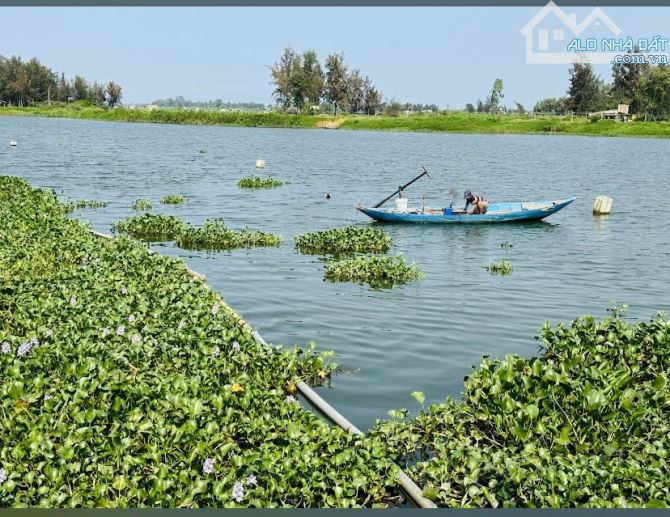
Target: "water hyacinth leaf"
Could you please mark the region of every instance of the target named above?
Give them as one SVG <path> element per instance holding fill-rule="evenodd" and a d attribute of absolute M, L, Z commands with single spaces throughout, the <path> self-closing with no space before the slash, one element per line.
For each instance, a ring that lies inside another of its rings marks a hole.
<path fill-rule="evenodd" d="M 23 386 L 24 388 L 23 382 L 19 381 L 14 381 L 10 383 L 9 388 L 9 393 L 10 397 L 14 399 L 18 399 L 22 396 L 23 392 Z"/>
<path fill-rule="evenodd" d="M 532 420 L 536 419 L 539 414 L 539 409 L 536 405 L 532 404 L 529 404 L 524 407 L 524 411 L 528 417 Z"/>
<path fill-rule="evenodd" d="M 654 388 L 660 391 L 664 389 L 667 385 L 667 378 L 663 373 L 659 373 L 656 377 L 653 384 Z"/>
<path fill-rule="evenodd" d="M 587 404 L 587 410 L 595 410 L 600 408 L 606 401 L 605 397 L 601 391 L 591 389 L 586 396 Z"/>
<path fill-rule="evenodd" d="M 298 427 L 293 423 L 289 423 L 287 427 L 287 433 L 289 437 L 289 438 L 294 439 L 299 437 L 300 436 L 300 432 Z"/>
<path fill-rule="evenodd" d="M 422 406 L 424 405 L 425 401 L 425 395 L 423 392 L 419 391 L 415 391 L 411 393 L 411 396 Z"/>

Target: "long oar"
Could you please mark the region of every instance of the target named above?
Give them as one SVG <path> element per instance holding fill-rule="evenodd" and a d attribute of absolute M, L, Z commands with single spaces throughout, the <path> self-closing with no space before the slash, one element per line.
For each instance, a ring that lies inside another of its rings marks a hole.
<path fill-rule="evenodd" d="M 400 187 L 394 192 L 390 195 L 378 203 L 371 208 L 377 208 L 381 206 L 397 194 L 401 192 L 416 181 L 425 175 L 426 176 L 431 177 L 428 171 L 422 164 L 421 166 L 424 172 L 417 176 L 413 179 L 404 185 Z"/>

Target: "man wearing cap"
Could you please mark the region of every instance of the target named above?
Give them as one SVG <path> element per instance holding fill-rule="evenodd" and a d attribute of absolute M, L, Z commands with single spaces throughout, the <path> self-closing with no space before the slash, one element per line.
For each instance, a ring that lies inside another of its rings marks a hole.
<path fill-rule="evenodd" d="M 470 190 L 466 190 L 464 194 L 464 198 L 466 202 L 464 210 L 467 214 L 486 214 L 488 207 L 488 203 L 482 196 L 474 195 Z M 468 209 L 471 205 L 471 207 L 468 211 Z"/>

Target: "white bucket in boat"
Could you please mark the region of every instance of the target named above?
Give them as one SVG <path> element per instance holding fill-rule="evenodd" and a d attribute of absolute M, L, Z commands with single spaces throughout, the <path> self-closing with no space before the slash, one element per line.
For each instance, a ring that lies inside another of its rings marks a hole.
<path fill-rule="evenodd" d="M 606 215 L 611 213 L 612 209 L 613 199 L 609 197 L 605 196 L 598 196 L 595 200 L 593 207 L 593 215 Z"/>
<path fill-rule="evenodd" d="M 396 206 L 396 210 L 399 212 L 405 212 L 407 211 L 408 203 L 408 199 L 403 197 L 398 197 L 400 198 L 396 198 L 395 202 Z"/>

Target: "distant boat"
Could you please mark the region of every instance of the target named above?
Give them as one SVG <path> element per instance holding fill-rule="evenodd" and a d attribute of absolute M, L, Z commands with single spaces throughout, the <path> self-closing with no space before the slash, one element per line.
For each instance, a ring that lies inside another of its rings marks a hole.
<path fill-rule="evenodd" d="M 437 209 L 415 209 L 409 208 L 405 210 L 391 209 L 386 210 L 356 206 L 356 209 L 375 220 L 385 222 L 408 223 L 446 224 L 457 223 L 490 223 L 534 221 L 543 219 L 557 212 L 572 203 L 576 198 L 572 197 L 567 199 L 549 200 L 544 200 L 532 202 L 508 202 L 490 203 L 486 214 L 467 214 L 462 210 L 449 208 Z"/>

